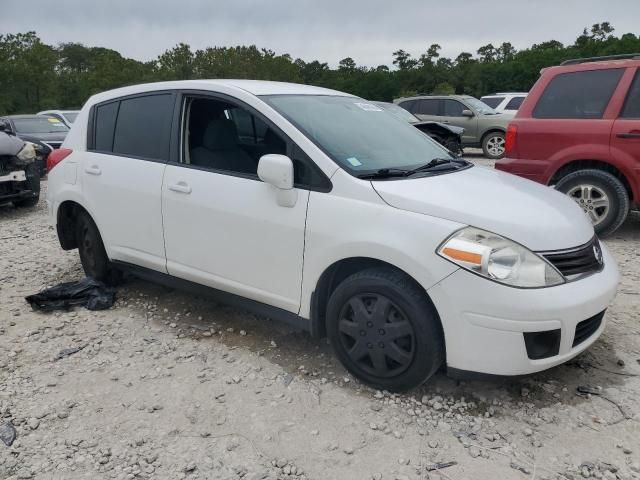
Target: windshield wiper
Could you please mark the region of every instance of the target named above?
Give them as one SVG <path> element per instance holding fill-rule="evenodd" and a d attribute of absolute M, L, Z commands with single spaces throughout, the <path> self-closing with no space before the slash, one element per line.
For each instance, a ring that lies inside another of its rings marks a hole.
<path fill-rule="evenodd" d="M 417 173 L 431 170 L 436 169 L 441 170 L 456 169 L 463 166 L 467 166 L 468 162 L 462 159 L 448 158 L 435 158 L 423 165 L 407 171 L 406 176 L 409 176 Z M 447 165 L 453 168 L 437 168 L 444 165 Z"/>
<path fill-rule="evenodd" d="M 435 158 L 427 163 L 413 169 L 383 168 L 373 172 L 358 175 L 358 178 L 365 179 L 381 179 L 397 177 L 408 177 L 417 173 L 433 170 L 437 170 L 441 171 L 446 170 L 454 170 L 468 165 L 469 164 L 466 160 L 454 158 Z"/>

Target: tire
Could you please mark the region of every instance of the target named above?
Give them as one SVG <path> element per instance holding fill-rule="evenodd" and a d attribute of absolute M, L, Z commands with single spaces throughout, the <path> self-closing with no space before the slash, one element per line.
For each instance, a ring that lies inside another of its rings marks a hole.
<path fill-rule="evenodd" d="M 78 216 L 76 224 L 76 240 L 83 269 L 87 277 L 91 277 L 110 285 L 116 284 L 119 279 L 119 274 L 113 267 L 107 255 L 104 245 L 97 227 L 91 217 L 86 212 L 81 212 Z"/>
<path fill-rule="evenodd" d="M 496 160 L 504 157 L 505 153 L 505 136 L 504 132 L 491 132 L 485 136 L 482 143 L 482 147 L 483 153 L 485 157 L 492 160 Z"/>
<path fill-rule="evenodd" d="M 13 201 L 14 207 L 21 208 L 32 207 L 38 204 L 40 195 L 40 180 L 41 178 L 39 169 L 34 162 L 25 168 L 26 179 L 29 190 L 33 192 L 35 196 L 23 199 Z"/>
<path fill-rule="evenodd" d="M 431 377 L 445 361 L 445 350 L 441 324 L 435 308 L 426 294 L 412 279 L 403 273 L 390 268 L 373 268 L 353 274 L 340 283 L 329 298 L 327 309 L 327 333 L 337 357 L 349 372 L 365 383 L 375 388 L 393 391 L 403 391 L 419 386 Z"/>
<path fill-rule="evenodd" d="M 617 177 L 605 171 L 594 169 L 586 169 L 571 173 L 561 178 L 555 186 L 556 189 L 570 196 L 589 216 L 598 235 L 603 236 L 610 235 L 624 223 L 630 208 L 629 196 L 623 184 Z"/>

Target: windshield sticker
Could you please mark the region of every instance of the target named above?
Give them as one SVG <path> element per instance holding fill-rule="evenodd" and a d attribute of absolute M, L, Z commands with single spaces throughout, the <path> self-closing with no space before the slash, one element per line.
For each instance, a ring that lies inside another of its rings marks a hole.
<path fill-rule="evenodd" d="M 365 111 L 375 111 L 379 112 L 383 111 L 383 109 L 373 104 L 356 102 L 355 105 Z"/>
<path fill-rule="evenodd" d="M 54 118 L 48 118 L 47 120 L 51 123 L 57 124 L 61 122 L 58 119 Z"/>
<path fill-rule="evenodd" d="M 354 157 L 349 157 L 351 158 L 347 158 L 347 160 L 352 166 L 357 167 L 362 165 L 362 164 L 359 160 Z"/>

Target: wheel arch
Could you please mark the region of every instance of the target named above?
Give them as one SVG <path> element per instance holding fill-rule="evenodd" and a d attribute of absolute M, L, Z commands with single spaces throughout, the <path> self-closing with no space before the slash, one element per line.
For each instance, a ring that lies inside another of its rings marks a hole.
<path fill-rule="evenodd" d="M 414 282 L 431 302 L 429 295 L 421 284 L 410 274 L 404 270 L 386 261 L 370 257 L 351 257 L 338 260 L 325 269 L 319 278 L 313 291 L 311 300 L 310 311 L 312 334 L 317 337 L 321 338 L 326 336 L 326 311 L 328 300 L 335 288 L 346 278 L 355 273 L 372 268 L 389 268 L 404 274 Z"/>
<path fill-rule="evenodd" d="M 630 182 L 626 173 L 608 161 L 588 159 L 577 159 L 568 161 L 560 166 L 556 170 L 551 176 L 548 185 L 554 185 L 562 178 L 569 174 L 580 170 L 589 169 L 601 170 L 611 174 L 620 180 L 624 186 L 631 201 L 638 201 L 638 192 L 635 192 L 631 182 Z"/>
<path fill-rule="evenodd" d="M 71 250 L 77 248 L 76 229 L 77 221 L 78 217 L 81 212 L 85 213 L 93 219 L 89 211 L 79 203 L 73 200 L 64 200 L 58 207 L 56 215 L 56 228 L 60 244 L 63 250 Z"/>
<path fill-rule="evenodd" d="M 480 142 L 481 146 L 484 142 L 487 136 L 493 133 L 499 133 L 506 134 L 506 130 L 500 127 L 491 127 L 485 131 L 482 135 Z"/>

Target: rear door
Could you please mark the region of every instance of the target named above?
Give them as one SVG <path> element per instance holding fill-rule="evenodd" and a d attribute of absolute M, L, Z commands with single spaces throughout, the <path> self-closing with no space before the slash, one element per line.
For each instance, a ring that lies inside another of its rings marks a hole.
<path fill-rule="evenodd" d="M 640 72 L 632 68 L 634 77 L 623 104 L 618 118 L 615 120 L 611 134 L 611 152 L 618 165 L 624 170 L 628 177 L 635 179 L 634 190 L 638 190 L 640 181 L 639 177 L 640 167 Z"/>
<path fill-rule="evenodd" d="M 89 210 L 98 226 L 110 258 L 165 272 L 166 266 L 161 209 L 161 192 L 163 176 L 169 154 L 175 95 L 169 92 L 138 95 L 96 105 L 92 114 L 88 150 L 82 161 L 80 168 L 83 192 Z"/>
<path fill-rule="evenodd" d="M 420 99 L 413 104 L 411 112 L 415 115 L 421 120 L 426 121 L 442 121 L 441 117 L 440 108 L 441 101 L 438 99 Z"/>
<path fill-rule="evenodd" d="M 470 117 L 461 115 L 464 110 L 470 110 L 468 107 L 459 101 L 454 99 L 442 99 L 442 113 L 441 122 L 464 128 L 465 130 L 462 137 L 462 144 L 472 144 L 480 141 L 477 137 L 478 127 L 478 118 L 475 114 Z"/>

